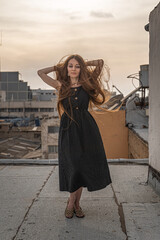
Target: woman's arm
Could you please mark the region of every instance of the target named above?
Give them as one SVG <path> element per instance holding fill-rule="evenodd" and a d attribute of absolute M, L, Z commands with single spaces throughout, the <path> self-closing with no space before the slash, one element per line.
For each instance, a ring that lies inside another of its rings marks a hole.
<path fill-rule="evenodd" d="M 58 91 L 61 86 L 61 83 L 57 80 L 54 79 L 47 75 L 47 74 L 51 72 L 56 71 L 57 67 L 56 69 L 56 66 L 51 66 L 53 67 L 49 67 L 42 69 L 38 70 L 37 73 L 44 82 L 53 87 L 57 89 Z"/>
<path fill-rule="evenodd" d="M 100 74 L 102 70 L 104 63 L 103 59 L 98 59 L 96 60 L 87 61 L 86 63 L 86 66 L 95 66 L 96 67 L 93 72 L 94 77 L 97 78 Z"/>

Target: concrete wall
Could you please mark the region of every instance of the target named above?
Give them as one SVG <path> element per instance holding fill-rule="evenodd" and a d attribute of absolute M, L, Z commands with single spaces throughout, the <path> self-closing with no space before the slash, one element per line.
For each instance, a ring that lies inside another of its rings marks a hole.
<path fill-rule="evenodd" d="M 150 91 L 149 102 L 149 163 L 152 167 L 158 171 L 160 171 L 160 4 L 158 4 L 156 8 L 150 13 L 149 22 L 150 45 L 149 48 L 149 87 Z"/>
<path fill-rule="evenodd" d="M 129 158 L 134 159 L 132 158 L 136 159 L 140 159 L 147 158 L 149 157 L 148 148 L 148 143 L 147 143 L 134 132 L 133 130 L 129 129 L 129 137 L 128 141 L 129 147 Z"/>
<path fill-rule="evenodd" d="M 96 121 L 98 126 L 99 127 L 103 142 L 104 145 L 107 158 L 113 159 L 118 158 L 128 158 L 128 129 L 125 125 L 125 112 L 126 111 L 122 110 L 121 111 L 112 113 L 113 112 L 90 112 Z"/>

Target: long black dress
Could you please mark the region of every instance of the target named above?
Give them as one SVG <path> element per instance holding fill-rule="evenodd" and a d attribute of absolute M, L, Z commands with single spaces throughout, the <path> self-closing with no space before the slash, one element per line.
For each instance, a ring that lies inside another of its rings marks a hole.
<path fill-rule="evenodd" d="M 106 156 L 104 148 L 99 129 L 92 115 L 88 112 L 89 97 L 88 93 L 84 90 L 82 86 L 71 88 L 73 94 L 70 99 L 73 110 L 73 116 L 76 123 L 69 118 L 65 112 L 62 115 L 60 122 L 58 145 L 59 176 L 59 190 L 62 191 L 74 192 L 81 187 L 87 187 L 87 191 L 92 191 L 99 190 L 104 188 L 112 182 L 111 179 Z M 68 98 L 64 98 L 62 102 L 65 109 L 71 114 L 70 110 Z"/>

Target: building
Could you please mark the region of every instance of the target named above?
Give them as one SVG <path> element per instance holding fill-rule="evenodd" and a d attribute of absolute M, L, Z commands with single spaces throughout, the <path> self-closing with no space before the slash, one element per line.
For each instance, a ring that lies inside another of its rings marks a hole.
<path fill-rule="evenodd" d="M 52 98 L 56 100 L 57 99 L 56 90 L 43 90 L 39 88 L 40 89 L 32 89 L 32 101 L 51 101 L 52 99 Z"/>
<path fill-rule="evenodd" d="M 29 118 L 37 117 L 41 118 L 46 117 L 53 117 L 51 116 L 57 117 L 58 115 L 57 108 L 57 104 L 54 98 L 53 100 L 53 97 L 51 101 L 12 101 L 14 102 L 10 101 L 0 102 L 0 117 L 3 118 L 8 118 L 27 117 L 31 117 Z"/>
<path fill-rule="evenodd" d="M 150 14 L 149 19 L 149 25 L 147 24 L 146 30 L 149 30 L 150 41 L 149 46 L 149 85 L 150 89 L 149 104 L 149 167 L 148 180 L 150 184 L 154 187 L 154 189 L 160 193 L 160 123 L 160 110 L 159 112 L 160 106 L 160 51 L 160 30 L 159 32 L 160 26 L 160 2 Z"/>
<path fill-rule="evenodd" d="M 30 89 L 30 88 L 25 81 L 19 80 L 19 72 L 1 72 L 0 75 L 0 117 L 3 118 L 32 117 L 40 117 L 40 118 L 53 116 L 57 117 L 58 115 L 57 109 L 56 102 L 57 97 L 56 90 L 43 90 L 39 88 L 40 89 Z"/>
<path fill-rule="evenodd" d="M 41 125 L 41 135 L 42 153 L 42 158 L 47 159 L 53 159 L 58 158 L 58 141 L 59 127 L 60 121 L 57 117 L 57 119 L 53 118 L 50 119 L 46 118 L 48 119 L 43 119 Z"/>
<path fill-rule="evenodd" d="M 31 90 L 29 86 L 27 86 L 27 82 L 25 82 L 21 80 L 19 80 L 19 72 L 0 72 L 0 91 L 5 91 L 6 93 L 6 95 L 5 96 L 1 95 L 1 101 L 19 101 L 23 100 L 24 101 L 31 100 L 32 98 L 32 94 Z"/>

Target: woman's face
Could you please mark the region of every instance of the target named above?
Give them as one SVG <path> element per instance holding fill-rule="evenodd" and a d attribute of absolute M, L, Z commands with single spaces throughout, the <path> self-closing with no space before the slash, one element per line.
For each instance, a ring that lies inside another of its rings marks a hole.
<path fill-rule="evenodd" d="M 68 76 L 72 77 L 70 78 L 75 78 L 79 77 L 80 71 L 80 65 L 78 61 L 75 59 L 73 58 L 69 60 L 67 67 L 68 72 Z"/>

